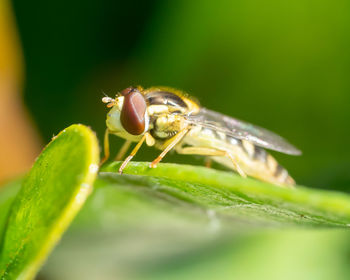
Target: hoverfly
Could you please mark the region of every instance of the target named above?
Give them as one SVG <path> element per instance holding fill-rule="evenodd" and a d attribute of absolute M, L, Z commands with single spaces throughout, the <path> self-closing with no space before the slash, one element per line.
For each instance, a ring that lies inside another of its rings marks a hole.
<path fill-rule="evenodd" d="M 134 156 L 145 141 L 148 146 L 154 146 L 163 151 L 150 165 L 151 169 L 155 167 L 172 148 L 179 154 L 203 155 L 237 172 L 242 176 L 246 177 L 246 175 L 279 185 L 290 186 L 296 184 L 288 173 L 265 149 L 273 150 L 292 155 L 301 155 L 300 151 L 279 136 L 265 129 L 202 107 L 197 101 L 181 91 L 165 87 L 153 87 L 146 89 L 139 87 L 129 87 L 121 91 L 115 98 L 105 97 L 101 100 L 111 109 L 107 115 L 106 123 L 107 127 L 104 140 L 104 146 L 105 156 L 102 163 L 109 158 L 109 134 L 114 134 L 127 140 L 117 155 L 116 160 L 121 160 L 133 141 L 138 143 L 120 167 L 119 173 L 122 173 L 127 164 Z"/>

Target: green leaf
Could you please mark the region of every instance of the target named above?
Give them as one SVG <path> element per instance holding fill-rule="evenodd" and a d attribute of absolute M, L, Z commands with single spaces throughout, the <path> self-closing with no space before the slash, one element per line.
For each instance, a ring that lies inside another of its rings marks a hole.
<path fill-rule="evenodd" d="M 14 200 L 8 216 L 6 227 L 1 245 L 0 274 L 1 279 L 32 279 L 48 255 L 79 210 L 92 190 L 92 186 L 98 169 L 99 153 L 98 143 L 95 134 L 88 128 L 82 125 L 73 125 L 63 131 L 48 144 L 36 161 L 30 172 L 26 177 L 20 190 Z M 6 208 L 3 203 L 2 209 Z"/>
<path fill-rule="evenodd" d="M 3 230 L 6 224 L 8 213 L 13 201 L 21 186 L 22 180 L 15 180 L 12 182 L 8 183 L 4 185 L 0 188 L 0 240 L 2 240 L 2 236 Z M 0 247 L 1 249 L 1 244 Z"/>
<path fill-rule="evenodd" d="M 346 194 L 314 190 L 299 186 L 294 189 L 286 189 L 251 179 L 244 179 L 231 172 L 224 172 L 201 167 L 173 164 L 161 164 L 155 169 L 149 169 L 148 163 L 130 162 L 123 175 L 116 173 L 121 163 L 117 162 L 104 167 L 96 180 L 94 191 L 68 232 L 43 269 L 40 276 L 45 279 L 100 279 L 102 274 L 104 279 L 214 279 L 260 279 L 255 277 L 243 277 L 247 275 L 261 276 L 264 268 L 269 267 L 270 274 L 274 276 L 261 279 L 283 279 L 284 275 L 275 270 L 278 265 L 289 267 L 291 263 L 299 264 L 299 268 L 310 260 L 313 254 L 321 256 L 312 267 L 326 278 L 347 266 L 341 264 L 337 267 L 328 268 L 325 264 L 338 262 L 344 255 L 338 250 L 346 245 L 348 237 L 347 231 L 334 229 L 346 227 L 350 216 L 349 212 L 350 198 Z M 257 273 L 250 267 L 258 267 Z"/>
<path fill-rule="evenodd" d="M 226 254 L 238 259 L 240 254 L 236 252 L 235 237 L 250 244 L 250 238 L 245 236 L 267 227 L 286 227 L 293 228 L 293 236 L 297 229 L 331 227 L 347 227 L 350 222 L 350 196 L 342 193 L 310 189 L 300 186 L 293 189 L 283 188 L 249 178 L 245 179 L 231 172 L 225 172 L 201 167 L 173 164 L 159 164 L 156 169 L 148 168 L 149 163 L 131 162 L 121 176 L 117 172 L 121 162 L 114 162 L 104 167 L 95 182 L 94 192 L 89 198 L 65 237 L 40 273 L 43 278 L 54 279 L 100 279 L 101 275 L 113 279 L 117 268 L 119 275 L 133 275 L 142 279 L 163 279 L 169 271 L 181 269 L 183 274 L 173 279 L 184 279 L 193 272 L 189 264 L 195 261 L 198 265 L 196 273 L 201 274 L 202 254 L 214 257 L 202 261 L 210 263 L 215 267 L 225 264 L 225 269 L 231 271 L 231 262 L 225 262 Z M 274 240 L 285 231 L 279 231 L 266 239 Z M 72 172 L 73 164 L 66 161 L 68 172 Z M 258 237 L 257 245 L 264 241 L 264 237 Z M 23 253 L 14 263 L 22 261 Z M 0 198 L 0 211 L 3 209 Z M 217 258 L 222 249 L 223 255 Z M 295 247 L 291 243 L 290 250 Z"/>
<path fill-rule="evenodd" d="M 249 178 L 245 179 L 231 172 L 225 172 L 201 167 L 172 164 L 161 164 L 155 169 L 149 168 L 148 163 L 136 162 L 131 162 L 123 172 L 127 174 L 140 175 L 134 178 L 134 185 L 145 186 L 145 181 L 155 196 L 162 193 L 195 206 L 214 211 L 226 216 L 242 216 L 247 217 L 251 220 L 263 220 L 283 224 L 293 224 L 323 226 L 342 226 L 347 227 L 350 223 L 350 196 L 343 193 L 310 189 L 301 186 L 297 186 L 293 189 L 280 187 Z M 103 168 L 102 171 L 114 172 L 110 183 L 121 184 L 124 178 L 116 173 L 121 163 L 115 162 Z"/>

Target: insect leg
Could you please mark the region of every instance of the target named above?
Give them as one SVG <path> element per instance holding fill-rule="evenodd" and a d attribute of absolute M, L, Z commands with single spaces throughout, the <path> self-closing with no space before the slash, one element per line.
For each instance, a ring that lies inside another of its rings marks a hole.
<path fill-rule="evenodd" d="M 120 149 L 116 157 L 115 156 L 115 161 L 119 161 L 123 159 L 125 154 L 129 148 L 132 142 L 130 140 L 126 140 L 123 145 Z"/>
<path fill-rule="evenodd" d="M 205 157 L 205 167 L 210 168 L 211 168 L 212 163 L 212 159 L 207 157 L 206 159 Z"/>
<path fill-rule="evenodd" d="M 240 167 L 233 156 L 228 152 L 226 151 L 213 148 L 203 147 L 189 147 L 181 148 L 183 147 L 179 147 L 175 150 L 180 154 L 190 154 L 194 155 L 213 156 L 222 156 L 230 158 L 230 159 L 238 173 L 243 177 L 246 177 L 246 175 L 242 169 Z"/>
<path fill-rule="evenodd" d="M 172 138 L 167 141 L 169 143 L 159 156 L 150 164 L 150 168 L 155 168 L 157 165 L 171 149 L 179 143 L 186 134 L 188 131 L 188 129 L 184 129 L 178 133 Z"/>
<path fill-rule="evenodd" d="M 146 134 L 144 134 L 140 141 L 137 144 L 130 154 L 124 161 L 120 167 L 119 169 L 119 173 L 122 174 L 123 170 L 130 161 L 135 155 L 142 145 L 146 138 Z"/>
<path fill-rule="evenodd" d="M 109 138 L 109 132 L 108 127 L 105 131 L 104 138 L 104 156 L 101 161 L 100 164 L 101 167 L 108 159 L 110 155 Z"/>

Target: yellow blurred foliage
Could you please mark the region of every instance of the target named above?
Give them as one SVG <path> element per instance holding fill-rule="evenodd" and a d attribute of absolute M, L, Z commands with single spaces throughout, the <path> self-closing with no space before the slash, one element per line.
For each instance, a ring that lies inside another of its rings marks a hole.
<path fill-rule="evenodd" d="M 28 169 L 31 165 L 40 148 L 40 142 L 22 102 L 22 96 L 21 96 L 23 81 L 23 59 L 19 41 L 9 1 L 5 0 L 0 0 L 0 181 L 2 181 L 22 173 Z"/>
<path fill-rule="evenodd" d="M 22 54 L 20 48 L 19 40 L 16 31 L 13 16 L 12 16 L 9 2 L 6 0 L 1 0 L 0 3 L 0 69 L 1 79 L 7 78 L 16 80 L 17 83 L 21 82 L 22 78 Z M 1 94 L 5 93 L 4 91 L 0 91 Z"/>

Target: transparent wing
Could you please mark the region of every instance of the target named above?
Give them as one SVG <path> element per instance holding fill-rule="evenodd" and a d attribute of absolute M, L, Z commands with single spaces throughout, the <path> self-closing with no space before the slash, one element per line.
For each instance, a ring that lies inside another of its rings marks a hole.
<path fill-rule="evenodd" d="M 229 136 L 239 139 L 243 139 L 249 141 L 257 146 L 287 154 L 294 155 L 300 155 L 301 151 L 296 148 L 278 135 L 263 128 L 251 124 L 210 110 L 203 107 L 199 112 L 194 115 L 184 116 L 187 122 L 193 125 L 200 125 L 224 133 Z"/>

